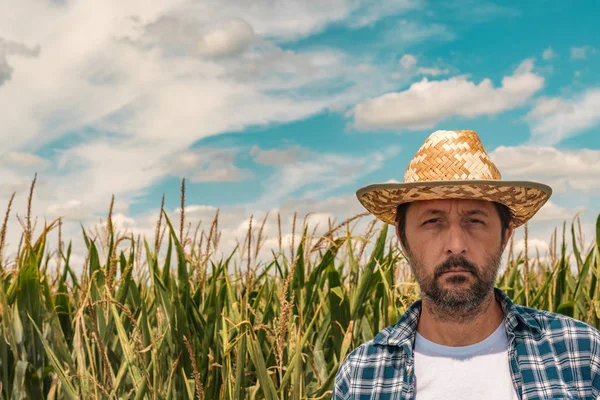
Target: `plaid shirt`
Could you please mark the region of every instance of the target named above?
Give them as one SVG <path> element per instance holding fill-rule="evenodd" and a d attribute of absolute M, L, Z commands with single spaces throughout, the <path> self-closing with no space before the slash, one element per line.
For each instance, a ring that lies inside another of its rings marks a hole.
<path fill-rule="evenodd" d="M 600 399 L 600 331 L 580 321 L 562 315 L 513 304 L 506 294 L 496 287 L 495 295 L 504 310 L 509 344 L 508 353 L 513 384 L 520 399 L 534 400 L 549 399 Z M 337 400 L 414 399 L 415 383 L 413 371 L 414 359 L 414 343 L 421 306 L 421 300 L 410 306 L 397 323 L 384 329 L 372 340 L 361 345 L 349 354 L 340 367 L 336 375 L 332 399 Z"/>

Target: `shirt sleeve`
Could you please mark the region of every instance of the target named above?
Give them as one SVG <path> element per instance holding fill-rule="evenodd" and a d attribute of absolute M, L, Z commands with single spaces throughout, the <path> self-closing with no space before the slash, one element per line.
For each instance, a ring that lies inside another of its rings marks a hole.
<path fill-rule="evenodd" d="M 348 370 L 349 366 L 348 359 L 346 359 L 339 368 L 335 378 L 333 389 L 332 400 L 348 400 L 350 395 L 349 391 L 350 387 L 350 375 Z"/>
<path fill-rule="evenodd" d="M 592 392 L 594 398 L 600 398 L 600 331 L 595 330 L 592 338 L 591 353 L 591 370 Z"/>

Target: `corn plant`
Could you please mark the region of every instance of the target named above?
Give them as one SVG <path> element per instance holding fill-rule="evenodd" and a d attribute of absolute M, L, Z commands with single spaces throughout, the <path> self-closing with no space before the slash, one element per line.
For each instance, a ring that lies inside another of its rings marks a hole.
<path fill-rule="evenodd" d="M 216 257 L 219 238 L 217 212 L 209 231 L 185 232 L 184 189 L 178 230 L 162 207 L 154 241 L 113 230 L 110 207 L 105 232 L 81 231 L 88 255 L 81 275 L 71 263 L 72 244 L 52 250 L 47 240 L 49 232 L 62 226 L 60 219 L 48 224 L 34 241 L 29 223 L 25 223 L 22 244 L 10 270 L 5 262 L 0 269 L 0 398 L 13 399 L 329 399 L 336 371 L 348 352 L 394 322 L 420 294 L 396 240 L 386 226 L 372 220 L 366 231 L 354 236 L 353 227 L 365 214 L 354 216 L 335 226 L 332 222 L 324 235 L 315 235 L 305 220 L 300 229 L 300 240 L 284 250 L 280 228 L 278 249 L 267 262 L 258 260 L 265 220 L 258 231 L 252 229 L 252 219 L 245 239 L 228 255 Z M 592 244 L 586 250 L 574 221 L 569 235 L 564 224 L 560 249 L 555 232 L 549 256 L 530 259 L 526 250 L 515 255 L 510 245 L 508 261 L 497 283 L 516 303 L 562 313 L 600 327 L 600 255 L 600 215 Z M 5 219 L 0 246 L 1 255 L 6 227 Z M 54 269 L 48 266 L 57 256 L 59 261 Z M 566 252 L 569 239 L 572 251 Z"/>

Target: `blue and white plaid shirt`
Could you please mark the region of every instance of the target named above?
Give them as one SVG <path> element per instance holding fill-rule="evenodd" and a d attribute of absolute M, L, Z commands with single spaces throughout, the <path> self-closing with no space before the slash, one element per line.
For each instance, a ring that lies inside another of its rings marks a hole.
<path fill-rule="evenodd" d="M 520 399 L 534 400 L 549 399 L 600 399 L 600 331 L 580 321 L 562 315 L 513 304 L 506 294 L 496 287 L 495 294 L 504 311 L 508 335 L 510 368 L 513 384 Z M 421 300 L 410 306 L 397 323 L 384 329 L 372 340 L 361 345 L 349 354 L 340 367 L 336 375 L 333 393 L 333 400 L 415 399 L 415 383 L 413 371 L 414 359 L 414 341 L 421 309 Z"/>

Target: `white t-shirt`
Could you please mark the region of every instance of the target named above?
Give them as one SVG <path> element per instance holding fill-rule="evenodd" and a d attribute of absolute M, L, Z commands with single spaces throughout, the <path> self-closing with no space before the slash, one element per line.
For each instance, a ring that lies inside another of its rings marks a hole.
<path fill-rule="evenodd" d="M 449 400 L 457 399 L 466 400 L 516 400 L 518 397 L 513 386 L 509 368 L 508 349 L 508 342 L 504 320 L 492 334 L 481 342 L 471 345 L 459 347 L 445 346 L 429 341 L 417 333 L 415 344 L 415 353 L 414 370 L 416 382 L 416 400 L 436 400 L 440 399 Z"/>

